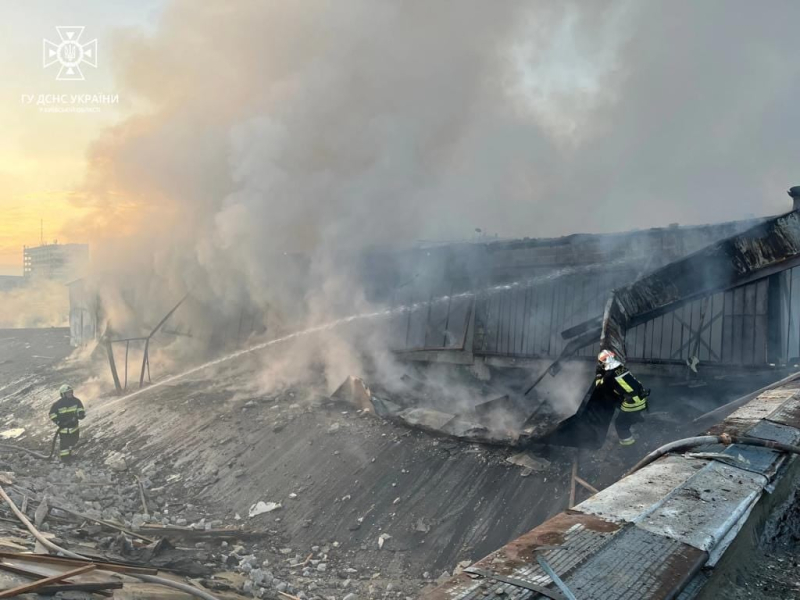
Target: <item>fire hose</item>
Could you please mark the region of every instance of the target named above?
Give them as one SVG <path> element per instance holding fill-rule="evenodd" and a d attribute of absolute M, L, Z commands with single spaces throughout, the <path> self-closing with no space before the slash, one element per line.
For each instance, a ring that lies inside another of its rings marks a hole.
<path fill-rule="evenodd" d="M 4 489 L 0 486 L 0 496 L 9 506 L 16 516 L 25 526 L 32 535 L 44 546 L 52 552 L 59 553 L 66 557 L 93 563 L 91 559 L 65 549 L 57 545 L 43 536 L 20 510 L 6 493 Z M 218 598 L 205 591 L 189 585 L 160 577 L 149 575 L 130 574 L 129 576 L 140 580 L 146 582 L 173 588 L 194 596 L 203 600 L 219 600 Z"/>
<path fill-rule="evenodd" d="M 55 450 L 59 435 L 59 430 L 57 429 L 52 439 L 50 453 L 48 456 L 41 453 L 34 451 L 24 447 L 11 444 L 0 444 L 0 450 L 7 450 L 23 452 L 40 459 L 47 460 L 51 459 L 54 456 Z"/>
<path fill-rule="evenodd" d="M 709 435 L 680 439 L 664 445 L 645 456 L 624 475 L 627 476 L 632 474 L 663 456 L 673 451 L 709 444 L 720 444 L 727 445 L 736 444 L 762 447 L 794 454 L 800 454 L 800 447 L 779 442 L 746 436 L 736 436 L 724 433 L 719 435 Z"/>

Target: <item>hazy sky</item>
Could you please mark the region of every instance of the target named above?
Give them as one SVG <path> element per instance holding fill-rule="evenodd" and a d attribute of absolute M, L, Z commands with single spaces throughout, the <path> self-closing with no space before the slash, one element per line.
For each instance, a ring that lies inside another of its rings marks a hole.
<path fill-rule="evenodd" d="M 154 28 L 165 0 L 82 0 L 78 2 L 61 2 L 54 0 L 2 1 L 0 5 L 0 33 L 3 50 L 0 54 L 0 70 L 3 74 L 3 82 L 0 86 L 0 228 L 0 274 L 21 274 L 22 244 L 37 245 L 40 238 L 40 218 L 44 223 L 44 240 L 73 241 L 63 227 L 80 210 L 69 199 L 76 194 L 84 175 L 87 145 L 107 126 L 118 121 L 133 109 L 122 95 L 119 106 L 105 106 L 99 114 L 41 113 L 35 103 L 28 105 L 22 103 L 21 94 L 102 94 L 116 91 L 111 63 L 110 48 L 115 31 L 121 28 L 139 28 L 146 31 Z M 58 40 L 55 26 L 85 25 L 82 42 L 98 39 L 98 68 L 84 67 L 85 81 L 75 82 L 56 81 L 57 65 L 44 69 L 42 59 L 43 39 Z"/>
<path fill-rule="evenodd" d="M 185 271 L 187 262 L 211 271 L 237 261 L 260 273 L 263 256 L 287 249 L 326 252 L 351 240 L 409 243 L 421 238 L 467 239 L 476 226 L 502 237 L 544 236 L 726 220 L 782 212 L 791 205 L 784 190 L 799 182 L 800 64 L 796 32 L 800 3 L 776 0 L 765 5 L 743 0 L 668 1 L 600 0 L 593 2 L 518 1 L 244 0 L 83 0 L 79 2 L 0 0 L 0 73 L 0 274 L 21 272 L 21 245 L 39 243 L 39 220 L 43 218 L 45 240 L 92 242 L 141 232 L 151 223 L 153 232 L 132 239 L 131 248 L 154 250 L 146 269 Z M 42 38 L 55 40 L 57 25 L 85 25 L 83 42 L 98 38 L 98 68 L 84 67 L 85 82 L 55 82 L 57 66 L 42 68 Z M 20 95 L 119 94 L 121 104 L 88 114 L 42 113 Z"/>

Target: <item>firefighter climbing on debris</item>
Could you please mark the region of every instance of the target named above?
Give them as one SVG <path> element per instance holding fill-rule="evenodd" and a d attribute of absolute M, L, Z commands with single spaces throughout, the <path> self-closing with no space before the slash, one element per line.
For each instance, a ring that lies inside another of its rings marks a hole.
<path fill-rule="evenodd" d="M 643 421 L 642 412 L 647 409 L 647 397 L 649 393 L 621 362 L 612 350 L 602 350 L 598 356 L 598 363 L 596 371 L 595 382 L 596 391 L 605 397 L 600 399 L 602 402 L 619 401 L 620 412 L 615 421 L 615 428 L 619 438 L 620 446 L 632 446 L 635 442 L 630 426 Z"/>
<path fill-rule="evenodd" d="M 50 409 L 49 417 L 59 428 L 56 434 L 59 440 L 59 456 L 62 461 L 68 461 L 74 453 L 74 448 L 79 440 L 79 421 L 85 417 L 85 410 L 81 401 L 74 396 L 72 387 L 65 383 L 59 388 L 60 399 L 54 403 Z"/>
<path fill-rule="evenodd" d="M 615 353 L 610 350 L 602 350 L 598 356 L 594 385 L 587 402 L 580 408 L 576 414 L 562 422 L 554 432 L 540 441 L 545 445 L 598 449 L 604 444 L 609 426 L 618 407 L 619 411 L 615 423 L 615 427 L 621 447 L 631 447 L 635 442 L 630 426 L 643 421 L 642 412 L 647 409 L 647 398 L 650 393 L 630 372 Z"/>

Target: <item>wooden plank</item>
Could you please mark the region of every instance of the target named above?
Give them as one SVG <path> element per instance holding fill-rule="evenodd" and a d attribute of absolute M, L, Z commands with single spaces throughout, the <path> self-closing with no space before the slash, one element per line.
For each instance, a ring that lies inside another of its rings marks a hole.
<path fill-rule="evenodd" d="M 75 583 L 64 580 L 65 581 L 56 585 L 46 585 L 36 591 L 40 595 L 54 595 L 60 592 L 73 591 L 80 591 L 92 593 L 107 597 L 112 595 L 103 591 L 112 589 L 120 589 L 124 586 L 121 581 L 92 582 L 81 582 Z M 29 579 L 35 581 L 45 579 L 48 575 L 2 562 L 0 562 L 0 569 Z"/>
<path fill-rule="evenodd" d="M 92 582 L 68 584 L 59 584 L 51 586 L 46 586 L 36 590 L 39 595 L 54 595 L 60 592 L 77 591 L 95 594 L 99 594 L 108 597 L 113 597 L 110 593 L 104 594 L 105 591 L 122 589 L 124 584 L 120 581 L 107 581 L 103 582 Z"/>
<path fill-rule="evenodd" d="M 126 534 L 149 543 L 154 543 L 156 540 L 142 535 L 126 528 L 104 520 L 94 518 L 84 514 L 59 506 L 53 506 L 50 507 L 79 519 L 92 522 L 100 525 L 108 529 L 125 533 Z"/>
<path fill-rule="evenodd" d="M 96 569 L 98 567 L 94 564 L 84 564 L 83 566 L 60 574 L 55 575 L 27 584 L 22 585 L 11 589 L 0 592 L 0 598 L 11 598 L 19 595 L 37 590 L 49 584 L 57 583 L 64 580 Z"/>
<path fill-rule="evenodd" d="M 40 554 L 12 553 L 4 552 L 0 552 L 0 558 L 29 562 L 70 566 L 85 564 L 86 561 Z M 91 563 L 101 570 L 126 574 L 136 574 L 157 575 L 158 569 L 113 563 L 95 561 Z"/>

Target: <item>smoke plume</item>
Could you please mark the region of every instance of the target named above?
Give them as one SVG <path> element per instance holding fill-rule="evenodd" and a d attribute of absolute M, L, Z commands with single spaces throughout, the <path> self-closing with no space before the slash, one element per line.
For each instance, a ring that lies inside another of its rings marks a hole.
<path fill-rule="evenodd" d="M 370 0 L 275 2 L 173 1 L 153 35 L 134 30 L 118 31 L 113 55 L 120 94 L 138 108 L 137 114 L 109 130 L 93 144 L 82 200 L 91 215 L 71 228 L 93 242 L 96 273 L 114 273 L 139 299 L 116 297 L 129 308 L 149 301 L 163 312 L 187 291 L 226 318 L 235 318 L 241 306 L 257 306 L 270 328 L 300 321 L 313 323 L 367 306 L 352 257 L 369 245 L 407 246 L 421 239 L 466 239 L 477 228 L 503 237 L 552 236 L 579 230 L 602 231 L 737 218 L 786 210 L 782 191 L 793 182 L 800 143 L 791 132 L 798 119 L 794 104 L 800 85 L 791 13 L 800 18 L 800 6 L 786 2 L 778 12 L 747 2 L 661 3 L 609 2 L 571 3 L 460 0 L 388 2 Z M 357 362 L 352 346 L 339 338 L 320 352 L 338 375 Z"/>
<path fill-rule="evenodd" d="M 4 309 L 0 313 L 0 328 L 25 328 L 62 327 L 68 325 L 69 311 L 69 302 L 66 288 L 63 283 L 55 281 L 34 279 L 26 282 L 22 285 L 0 292 L 0 306 Z"/>

